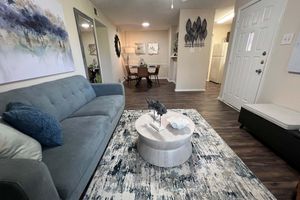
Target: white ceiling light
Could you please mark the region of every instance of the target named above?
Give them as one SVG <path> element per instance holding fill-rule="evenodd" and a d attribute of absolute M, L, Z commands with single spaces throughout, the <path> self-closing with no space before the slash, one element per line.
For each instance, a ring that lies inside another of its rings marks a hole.
<path fill-rule="evenodd" d="M 80 25 L 82 26 L 82 27 L 86 29 L 87 29 L 91 26 L 87 23 L 84 23 Z"/>
<path fill-rule="evenodd" d="M 217 24 L 222 24 L 234 18 L 235 15 L 233 9 L 231 12 L 225 15 L 216 21 Z"/>
<path fill-rule="evenodd" d="M 171 9 L 175 8 L 174 7 L 174 2 L 175 1 L 171 0 Z"/>
<path fill-rule="evenodd" d="M 144 27 L 149 27 L 150 25 L 150 23 L 148 22 L 143 22 L 142 25 Z"/>

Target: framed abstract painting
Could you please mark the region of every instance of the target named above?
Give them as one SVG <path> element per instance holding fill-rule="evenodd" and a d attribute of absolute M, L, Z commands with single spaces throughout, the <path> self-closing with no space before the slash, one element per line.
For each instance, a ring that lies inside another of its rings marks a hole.
<path fill-rule="evenodd" d="M 145 43 L 135 43 L 135 53 L 139 55 L 141 54 L 145 54 L 146 52 L 146 47 Z"/>
<path fill-rule="evenodd" d="M 0 5 L 0 84 L 56 74 L 74 71 L 74 64 L 68 34 L 65 27 L 63 11 L 62 7 L 57 0 L 1 0 Z"/>
<path fill-rule="evenodd" d="M 159 47 L 158 43 L 148 43 L 148 54 L 151 55 L 157 55 L 159 51 Z"/>

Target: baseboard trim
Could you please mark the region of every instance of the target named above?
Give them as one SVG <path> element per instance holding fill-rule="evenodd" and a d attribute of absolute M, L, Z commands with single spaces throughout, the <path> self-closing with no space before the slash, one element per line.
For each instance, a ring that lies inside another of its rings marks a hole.
<path fill-rule="evenodd" d="M 168 78 L 166 77 L 158 77 L 158 79 L 167 79 L 168 81 Z"/>
<path fill-rule="evenodd" d="M 204 89 L 175 89 L 175 92 L 203 92 L 207 90 Z"/>
<path fill-rule="evenodd" d="M 168 78 L 168 80 L 167 78 L 168 82 L 171 82 L 176 84 L 175 81 Z"/>

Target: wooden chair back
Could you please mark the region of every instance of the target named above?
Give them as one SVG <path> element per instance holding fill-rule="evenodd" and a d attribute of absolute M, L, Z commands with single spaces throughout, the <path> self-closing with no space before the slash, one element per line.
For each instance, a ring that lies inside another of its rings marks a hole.
<path fill-rule="evenodd" d="M 148 77 L 149 76 L 148 69 L 147 67 L 138 67 L 138 72 L 137 73 L 139 77 Z"/>
<path fill-rule="evenodd" d="M 154 74 L 157 75 L 159 74 L 160 66 L 161 65 L 157 65 L 155 70 Z"/>
<path fill-rule="evenodd" d="M 131 74 L 130 70 L 129 65 L 125 65 L 125 67 L 127 75 L 130 75 Z"/>

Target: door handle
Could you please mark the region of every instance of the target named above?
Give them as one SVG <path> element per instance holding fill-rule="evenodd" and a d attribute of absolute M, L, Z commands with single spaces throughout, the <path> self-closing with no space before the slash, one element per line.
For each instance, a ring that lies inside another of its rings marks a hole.
<path fill-rule="evenodd" d="M 254 71 L 258 74 L 258 75 L 262 73 L 262 70 L 260 69 L 258 69 Z"/>
<path fill-rule="evenodd" d="M 265 55 L 267 54 L 265 50 L 262 54 L 263 56 L 267 56 Z"/>

